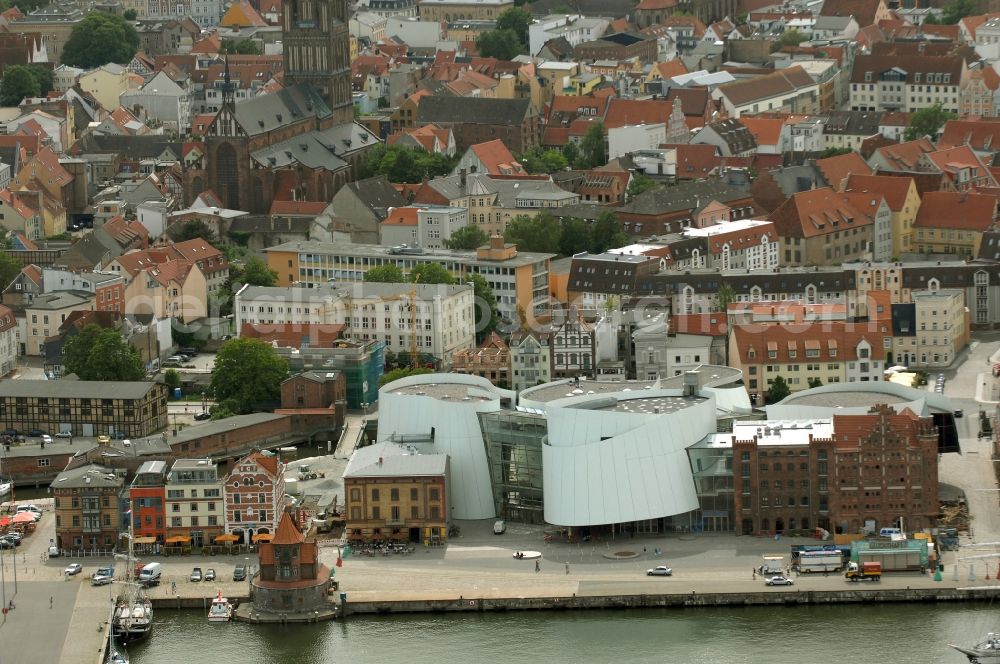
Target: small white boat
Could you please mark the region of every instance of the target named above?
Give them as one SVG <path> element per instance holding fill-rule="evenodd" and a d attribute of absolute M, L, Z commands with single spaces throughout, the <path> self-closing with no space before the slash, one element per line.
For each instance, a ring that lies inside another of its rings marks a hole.
<path fill-rule="evenodd" d="M 972 647 L 961 647 L 950 642 L 949 646 L 957 650 L 968 657 L 969 661 L 973 664 L 978 664 L 986 662 L 1000 662 L 1000 635 L 993 633 L 989 633 L 983 641 Z"/>
<path fill-rule="evenodd" d="M 0 484 L 0 497 L 8 495 L 12 490 L 13 486 L 11 482 L 4 482 Z"/>
<path fill-rule="evenodd" d="M 208 622 L 228 622 L 231 618 L 233 610 L 233 606 L 227 599 L 223 597 L 220 589 L 216 598 L 213 600 L 208 613 Z"/>

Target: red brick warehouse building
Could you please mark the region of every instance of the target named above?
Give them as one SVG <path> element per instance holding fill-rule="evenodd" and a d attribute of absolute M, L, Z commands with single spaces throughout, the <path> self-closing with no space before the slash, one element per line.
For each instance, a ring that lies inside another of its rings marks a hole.
<path fill-rule="evenodd" d="M 889 405 L 877 404 L 866 414 L 844 415 L 809 420 L 745 421 L 734 425 L 732 440 L 734 467 L 734 509 L 740 534 L 809 531 L 817 527 L 839 533 L 858 533 L 865 527 L 878 528 L 896 525 L 901 518 L 907 531 L 935 526 L 938 513 L 938 434 L 931 417 L 920 417 L 907 408 L 897 414 Z"/>

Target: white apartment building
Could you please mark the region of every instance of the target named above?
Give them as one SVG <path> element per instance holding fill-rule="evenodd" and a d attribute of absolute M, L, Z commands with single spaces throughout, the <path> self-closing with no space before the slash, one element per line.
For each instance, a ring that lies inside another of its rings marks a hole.
<path fill-rule="evenodd" d="M 959 110 L 959 91 L 965 86 L 968 73 L 963 56 L 918 56 L 860 55 L 856 57 L 850 80 L 850 110 L 873 111 L 899 111 L 912 112 L 940 103 L 945 110 L 957 114 Z"/>
<path fill-rule="evenodd" d="M 541 337 L 535 333 L 515 333 L 509 345 L 511 368 L 511 388 L 516 391 L 522 390 L 551 381 L 551 352 L 548 335 Z"/>
<path fill-rule="evenodd" d="M 234 298 L 233 312 L 236 332 L 239 337 L 246 324 L 257 328 L 307 324 L 324 325 L 343 324 L 346 311 L 342 292 L 336 289 L 323 287 L 312 288 L 296 287 L 265 287 L 245 285 L 237 293 Z"/>
<path fill-rule="evenodd" d="M 892 349 L 895 362 L 913 368 L 947 367 L 953 363 L 958 353 L 965 347 L 969 337 L 964 292 L 957 289 L 930 289 L 911 292 L 912 304 L 893 305 L 893 330 Z"/>
<path fill-rule="evenodd" d="M 417 353 L 432 356 L 444 366 L 448 366 L 455 351 L 475 347 L 475 313 L 473 287 L 469 285 L 382 283 L 362 282 L 339 288 L 267 287 L 245 286 L 235 295 L 234 314 L 237 332 L 242 332 L 247 325 L 262 331 L 286 325 L 345 325 L 344 336 L 365 341 L 384 340 L 388 350 L 395 353 L 412 351 L 415 335 Z M 417 308 L 410 309 L 414 300 Z"/>
<path fill-rule="evenodd" d="M 165 506 L 167 538 L 174 536 L 187 536 L 192 538 L 192 546 L 197 547 L 212 544 L 215 536 L 223 534 L 225 525 L 225 509 L 222 479 L 218 476 L 217 467 L 209 458 L 196 459 L 177 459 L 168 474 L 165 486 Z"/>
<path fill-rule="evenodd" d="M 417 214 L 418 224 L 418 239 L 420 246 L 433 249 L 445 248 L 453 233 L 468 224 L 468 208 L 441 206 L 431 206 L 419 209 Z"/>
<path fill-rule="evenodd" d="M 683 231 L 686 238 L 703 238 L 706 244 L 705 253 L 711 264 L 708 266 L 723 270 L 745 269 L 754 270 L 777 268 L 780 264 L 780 240 L 771 221 L 745 219 L 721 223 L 703 228 L 693 228 Z"/>
<path fill-rule="evenodd" d="M 410 353 L 415 346 L 419 354 L 432 355 L 442 368 L 447 369 L 455 352 L 462 349 L 472 349 L 475 345 L 475 299 L 472 285 L 375 283 L 365 282 L 343 289 L 343 296 L 349 305 L 350 315 L 345 334 L 359 341 L 384 340 L 387 350 L 396 353 Z"/>
<path fill-rule="evenodd" d="M 596 40 L 604 34 L 610 24 L 612 19 L 604 17 L 587 17 L 577 14 L 553 14 L 536 20 L 528 26 L 528 31 L 530 54 L 537 54 L 547 41 L 556 38 L 563 37 L 574 47 L 581 43 Z"/>
<path fill-rule="evenodd" d="M 0 377 L 5 376 L 12 372 L 17 367 L 17 360 L 20 353 L 18 338 L 18 323 L 12 310 L 6 306 L 0 305 Z"/>

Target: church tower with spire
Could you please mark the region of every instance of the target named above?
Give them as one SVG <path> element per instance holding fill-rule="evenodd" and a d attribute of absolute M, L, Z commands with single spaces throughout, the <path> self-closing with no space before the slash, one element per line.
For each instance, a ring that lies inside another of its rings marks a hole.
<path fill-rule="evenodd" d="M 333 113 L 335 123 L 353 121 L 353 112 L 350 77 L 349 34 L 348 28 L 350 5 L 348 0 L 286 0 L 284 7 L 283 56 L 285 85 L 290 86 L 300 83 L 310 83 L 325 101 Z"/>

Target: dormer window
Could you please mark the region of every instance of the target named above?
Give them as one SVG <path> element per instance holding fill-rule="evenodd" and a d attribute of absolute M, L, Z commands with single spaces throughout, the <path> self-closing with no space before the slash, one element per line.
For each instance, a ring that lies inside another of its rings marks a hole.
<path fill-rule="evenodd" d="M 919 73 L 915 73 L 914 77 L 914 81 L 915 83 L 919 83 L 921 82 L 922 74 L 918 72 Z"/>
<path fill-rule="evenodd" d="M 872 72 L 868 71 L 870 72 L 865 72 L 865 81 L 867 82 L 871 82 L 872 80 Z"/>

